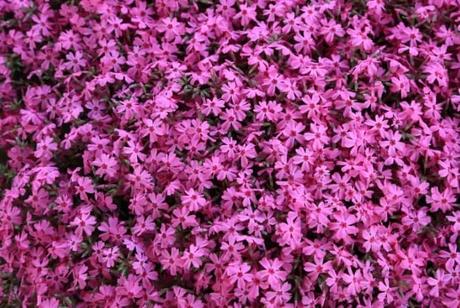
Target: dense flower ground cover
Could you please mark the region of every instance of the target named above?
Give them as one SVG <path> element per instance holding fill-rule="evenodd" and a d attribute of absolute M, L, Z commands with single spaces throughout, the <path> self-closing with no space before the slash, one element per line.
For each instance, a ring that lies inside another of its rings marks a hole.
<path fill-rule="evenodd" d="M 460 138 L 460 4 L 458 0 L 431 0 L 405 1 L 188 0 L 124 1 L 104 0 L 58 1 L 0 0 L 0 307 L 263 307 L 384 307 L 460 307 L 460 229 L 459 180 Z"/>

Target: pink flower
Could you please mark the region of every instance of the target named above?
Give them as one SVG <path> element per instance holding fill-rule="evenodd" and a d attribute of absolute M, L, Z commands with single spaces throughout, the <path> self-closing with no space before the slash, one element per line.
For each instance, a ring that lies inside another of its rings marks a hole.
<path fill-rule="evenodd" d="M 427 196 L 427 202 L 432 205 L 431 206 L 431 211 L 436 211 L 440 210 L 443 212 L 445 212 L 451 209 L 456 199 L 452 193 L 449 189 L 444 190 L 443 192 L 439 192 L 439 191 L 438 187 L 433 187 L 431 190 L 431 194 Z"/>
<path fill-rule="evenodd" d="M 317 150 L 322 148 L 322 146 L 328 142 L 329 138 L 326 133 L 326 128 L 319 124 L 315 124 L 315 123 L 310 126 L 310 132 L 304 134 L 304 138 L 309 141 L 312 141 L 312 145 L 313 149 Z"/>
<path fill-rule="evenodd" d="M 172 275 L 176 275 L 177 271 L 182 267 L 183 263 L 182 259 L 179 257 L 179 253 L 178 249 L 174 248 L 173 247 L 170 253 L 166 250 L 163 250 L 161 260 L 161 262 L 165 269 L 167 269 L 171 274 Z"/>
<path fill-rule="evenodd" d="M 44 299 L 38 306 L 41 308 L 58 308 L 59 306 L 59 302 L 58 300 L 54 298 L 49 298 L 51 299 Z"/>
<path fill-rule="evenodd" d="M 460 252 L 457 252 L 457 249 L 455 245 L 451 244 L 449 244 L 448 247 L 449 251 L 444 250 L 440 252 L 440 257 L 447 260 L 445 264 L 446 264 L 446 267 L 452 268 L 456 265 L 460 265 Z"/>
<path fill-rule="evenodd" d="M 308 262 L 304 263 L 304 270 L 308 273 L 308 277 L 313 281 L 317 279 L 319 275 L 332 269 L 330 261 L 326 262 L 323 262 L 322 258 L 320 259 L 315 257 L 314 259 L 314 263 Z"/>
<path fill-rule="evenodd" d="M 282 283 L 284 284 L 277 283 L 272 287 L 274 291 L 269 291 L 266 293 L 266 297 L 262 300 L 268 305 L 282 305 L 289 301 L 291 297 L 290 291 L 292 286 L 288 283 Z"/>
<path fill-rule="evenodd" d="M 457 0 L 403 1 L 250 1 L 244 0 L 28 1 L 0 1 L 0 272 L 0 306 L 157 307 L 355 307 L 459 306 L 460 264 L 459 240 L 460 106 L 460 45 L 458 4 Z"/>
<path fill-rule="evenodd" d="M 84 265 L 82 265 L 74 268 L 73 273 L 75 280 L 75 285 L 79 285 L 77 286 L 81 289 L 84 289 L 86 285 L 86 281 L 88 277 L 87 273 L 88 267 Z"/>
<path fill-rule="evenodd" d="M 235 15 L 234 18 L 236 19 L 240 19 L 242 25 L 244 26 L 248 25 L 251 20 L 256 20 L 256 11 L 255 7 L 251 6 L 248 6 L 244 4 L 242 5 L 240 5 L 240 12 Z"/>
<path fill-rule="evenodd" d="M 110 156 L 106 154 L 101 154 L 95 161 L 94 159 L 93 165 L 97 167 L 98 168 L 96 172 L 97 175 L 103 176 L 114 177 L 116 173 L 117 165 L 117 163 L 115 159 Z"/>
<path fill-rule="evenodd" d="M 53 139 L 47 136 L 44 140 L 40 141 L 37 145 L 37 149 L 34 153 L 36 157 L 41 159 L 46 160 L 51 158 L 53 152 L 57 150 L 58 147 L 56 143 L 53 142 Z"/>
<path fill-rule="evenodd" d="M 104 249 L 102 253 L 101 262 L 102 262 L 109 268 L 113 267 L 115 265 L 115 261 L 118 259 L 119 255 L 119 251 L 118 247 L 111 247 L 113 248 L 108 248 Z"/>
<path fill-rule="evenodd" d="M 452 227 L 455 232 L 456 232 L 460 231 L 460 213 L 459 211 L 455 211 L 452 216 L 447 216 L 447 218 L 449 221 L 454 223 Z"/>
<path fill-rule="evenodd" d="M 345 212 L 342 212 L 335 217 L 336 221 L 332 223 L 331 224 L 331 229 L 335 231 L 335 236 L 336 238 L 346 240 L 344 241 L 349 242 L 351 239 L 350 235 L 354 235 L 358 233 L 358 228 L 353 225 L 357 222 L 356 216 L 349 214 Z"/>
<path fill-rule="evenodd" d="M 271 285 L 273 285 L 279 283 L 279 282 L 284 280 L 287 276 L 287 272 L 281 269 L 282 265 L 282 263 L 276 258 L 272 260 L 270 260 L 266 258 L 265 258 L 260 261 L 260 263 L 264 269 L 264 270 L 260 271 L 262 279 L 266 281 Z"/>
<path fill-rule="evenodd" d="M 302 239 L 301 224 L 300 219 L 293 211 L 288 214 L 287 222 L 279 224 L 279 231 L 281 235 L 282 239 L 282 243 L 289 245 L 290 247 L 294 249 L 300 246 L 301 240 Z"/>
<path fill-rule="evenodd" d="M 355 295 L 359 292 L 361 291 L 362 285 L 361 287 L 362 281 L 362 275 L 360 271 L 361 270 L 358 270 L 354 272 L 349 268 L 347 272 L 349 273 L 345 274 L 345 272 L 342 276 L 343 281 L 344 281 L 347 286 L 346 288 L 346 292 L 350 295 Z"/>
<path fill-rule="evenodd" d="M 206 199 L 193 189 L 189 189 L 182 198 L 182 201 L 184 205 L 188 207 L 191 211 L 195 211 L 199 210 L 204 206 L 207 204 Z"/>
<path fill-rule="evenodd" d="M 184 267 L 185 269 L 189 269 L 193 266 L 195 268 L 197 268 L 201 266 L 202 262 L 200 258 L 204 256 L 205 251 L 199 247 L 196 246 L 192 244 L 189 248 L 184 254 L 182 258 Z"/>
<path fill-rule="evenodd" d="M 252 276 L 249 272 L 251 268 L 247 263 L 243 263 L 235 262 L 230 264 L 226 271 L 227 275 L 229 275 L 231 283 L 236 283 L 236 284 L 239 289 L 241 289 L 245 288 L 247 284 L 251 281 L 252 277 Z"/>
<path fill-rule="evenodd" d="M 81 236 L 83 232 L 84 233 L 89 236 L 95 229 L 96 220 L 95 217 L 90 215 L 90 213 L 86 212 L 82 212 L 80 216 L 78 216 L 70 223 L 71 225 L 76 227 L 76 233 Z"/>

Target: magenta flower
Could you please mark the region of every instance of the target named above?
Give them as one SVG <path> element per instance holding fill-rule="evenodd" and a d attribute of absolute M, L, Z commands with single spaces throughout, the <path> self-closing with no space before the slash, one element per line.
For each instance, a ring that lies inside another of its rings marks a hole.
<path fill-rule="evenodd" d="M 457 0 L 369 1 L 218 0 L 54 1 L 0 1 L 0 252 L 0 307 L 363 307 L 460 307 L 460 114 L 460 18 Z"/>

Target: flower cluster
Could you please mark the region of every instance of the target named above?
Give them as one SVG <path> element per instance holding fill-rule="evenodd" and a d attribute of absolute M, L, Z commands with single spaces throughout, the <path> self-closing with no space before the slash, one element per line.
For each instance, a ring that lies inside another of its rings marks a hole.
<path fill-rule="evenodd" d="M 460 13 L 458 0 L 332 0 L 328 1 L 280 0 L 0 0 L 0 305 L 49 307 L 307 307 L 460 306 L 460 171 Z"/>

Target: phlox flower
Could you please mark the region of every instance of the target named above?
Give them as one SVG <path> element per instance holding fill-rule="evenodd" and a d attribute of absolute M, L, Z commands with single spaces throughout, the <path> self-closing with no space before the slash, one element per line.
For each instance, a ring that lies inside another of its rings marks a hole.
<path fill-rule="evenodd" d="M 42 1 L 0 1 L 0 307 L 198 307 L 427 307 L 460 306 L 459 196 L 460 145 L 460 63 L 459 4 L 457 0 L 369 1 L 218 0 Z"/>

